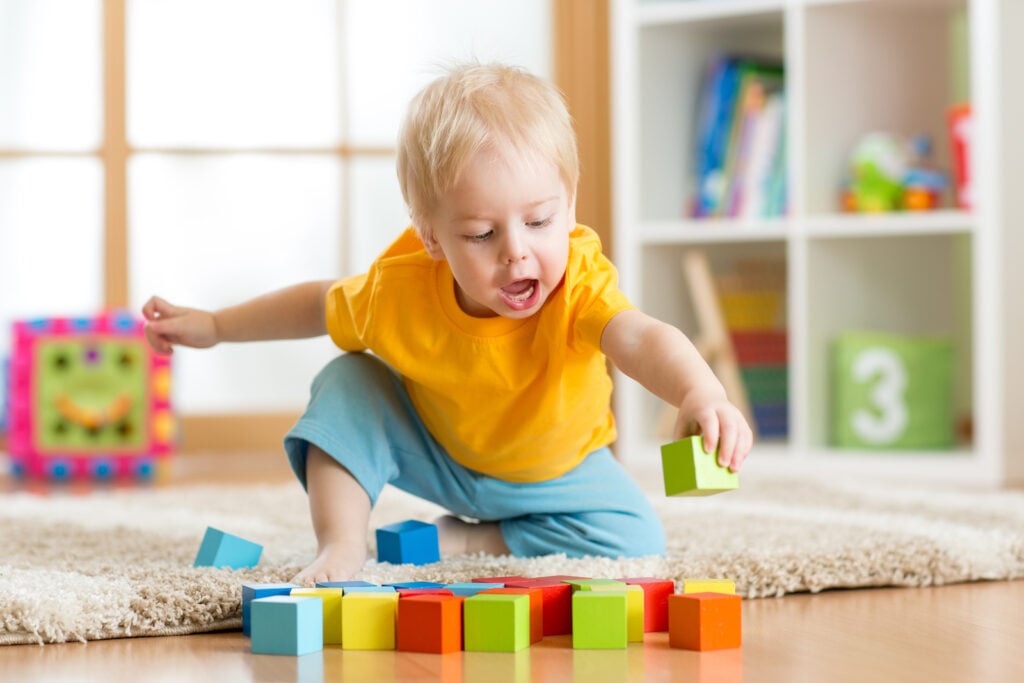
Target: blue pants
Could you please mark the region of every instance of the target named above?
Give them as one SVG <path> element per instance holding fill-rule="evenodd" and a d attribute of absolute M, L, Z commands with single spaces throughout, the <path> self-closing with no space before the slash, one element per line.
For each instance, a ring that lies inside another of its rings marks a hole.
<path fill-rule="evenodd" d="M 350 353 L 334 359 L 315 377 L 307 410 L 285 438 L 285 447 L 293 470 L 305 488 L 306 484 L 306 458 L 308 445 L 312 443 L 345 467 L 366 491 L 373 505 L 386 483 L 447 508 L 452 513 L 484 521 L 498 521 L 506 544 L 514 555 L 524 557 L 563 553 L 570 557 L 593 555 L 614 557 L 664 554 L 665 542 L 662 524 L 641 490 L 614 458 L 607 447 L 589 454 L 580 465 L 559 478 L 535 483 L 512 483 L 478 473 L 455 462 L 427 430 L 413 406 L 399 376 L 380 360 L 366 353 Z"/>

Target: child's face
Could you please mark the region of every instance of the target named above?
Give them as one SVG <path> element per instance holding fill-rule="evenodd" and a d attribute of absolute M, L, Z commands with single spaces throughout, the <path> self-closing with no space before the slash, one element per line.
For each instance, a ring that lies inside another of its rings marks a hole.
<path fill-rule="evenodd" d="M 455 278 L 457 303 L 467 314 L 478 317 L 504 316 L 510 318 L 526 318 L 537 312 L 561 282 L 567 264 L 569 235 L 575 224 L 574 201 L 553 163 L 509 163 L 507 155 L 491 150 L 482 150 L 470 161 L 457 184 L 442 199 L 427 225 L 421 227 L 421 235 L 428 252 L 434 259 L 446 259 Z"/>

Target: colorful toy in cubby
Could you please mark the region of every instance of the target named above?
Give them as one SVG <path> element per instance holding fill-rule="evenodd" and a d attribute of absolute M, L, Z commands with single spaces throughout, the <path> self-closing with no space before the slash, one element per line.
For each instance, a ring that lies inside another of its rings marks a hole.
<path fill-rule="evenodd" d="M 316 597 L 322 600 L 323 645 L 342 645 L 342 600 L 345 590 L 341 588 L 319 588 L 295 587 L 289 593 L 293 596 Z"/>
<path fill-rule="evenodd" d="M 299 656 L 323 650 L 323 601 L 317 597 L 291 596 L 276 595 L 253 600 L 251 604 L 252 634 L 251 647 L 252 653 Z"/>
<path fill-rule="evenodd" d="M 389 592 L 346 592 L 342 600 L 342 648 L 349 650 L 394 650 L 396 646 L 396 618 L 400 596 L 393 589 Z"/>
<path fill-rule="evenodd" d="M 626 649 L 628 638 L 628 602 L 625 590 L 576 590 L 572 595 L 573 649 Z"/>
<path fill-rule="evenodd" d="M 741 613 L 742 600 L 739 596 L 716 593 L 694 593 L 669 596 L 669 647 L 700 651 L 739 648 L 742 640 Z"/>
<path fill-rule="evenodd" d="M 785 327 L 785 297 L 786 275 L 784 262 L 769 259 L 738 261 L 731 272 L 716 278 L 720 302 L 749 406 L 752 425 L 759 438 L 785 438 L 788 434 L 788 342 Z"/>
<path fill-rule="evenodd" d="M 666 496 L 694 496 L 709 495 L 739 488 L 739 478 L 737 473 L 719 465 L 715 454 L 704 451 L 702 436 L 691 436 L 662 446 L 661 451 Z"/>
<path fill-rule="evenodd" d="M 193 566 L 198 567 L 209 566 L 209 567 L 238 569 L 256 567 L 263 549 L 261 545 L 232 534 L 220 530 L 213 527 L 207 527 Z"/>
<path fill-rule="evenodd" d="M 402 596 L 398 602 L 397 649 L 401 651 L 436 653 L 441 654 L 461 651 L 463 639 L 463 598 L 458 596 L 428 595 L 418 596 Z"/>
<path fill-rule="evenodd" d="M 466 599 L 463 605 L 464 647 L 466 651 L 491 652 L 516 652 L 530 646 L 530 597 L 526 595 L 479 593 Z"/>
<path fill-rule="evenodd" d="M 954 444 L 953 343 L 947 339 L 879 333 L 851 332 L 840 335 L 834 343 L 832 376 L 833 398 L 832 432 L 834 444 L 841 447 L 867 448 L 946 449 Z"/>
<path fill-rule="evenodd" d="M 301 587 L 292 583 L 243 583 L 242 588 L 242 630 L 244 635 L 251 635 L 251 602 L 256 599 L 278 595 L 290 595 L 293 588 Z"/>
<path fill-rule="evenodd" d="M 108 312 L 95 317 L 42 319 L 15 322 L 10 371 L 9 416 L 9 449 L 15 475 L 54 478 L 90 477 L 101 479 L 120 477 L 152 478 L 172 451 L 175 435 L 175 420 L 171 409 L 169 357 L 156 355 L 145 341 L 143 322 L 126 312 Z"/>
<path fill-rule="evenodd" d="M 415 520 L 409 520 L 380 527 L 376 531 L 376 537 L 379 562 L 388 562 L 394 564 L 408 564 L 421 565 L 440 561 L 438 530 L 435 525 Z"/>

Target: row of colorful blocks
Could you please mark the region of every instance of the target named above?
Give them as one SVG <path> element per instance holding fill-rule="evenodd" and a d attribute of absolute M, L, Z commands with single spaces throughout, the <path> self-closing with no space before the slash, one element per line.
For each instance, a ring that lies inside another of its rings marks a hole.
<path fill-rule="evenodd" d="M 734 648 L 741 645 L 741 601 L 731 580 L 718 579 L 685 579 L 682 593 L 675 593 L 674 582 L 650 577 L 617 580 L 559 576 L 534 578 L 514 577 L 478 578 L 468 583 L 441 584 L 424 582 L 407 582 L 380 586 L 363 582 L 327 582 L 310 589 L 287 583 L 242 585 L 243 630 L 251 639 L 253 653 L 299 655 L 319 651 L 324 645 L 339 645 L 345 649 L 446 653 L 458 651 L 519 651 L 549 635 L 571 634 L 574 649 L 622 649 L 630 642 L 643 642 L 645 632 L 668 631 L 670 647 L 698 650 Z"/>

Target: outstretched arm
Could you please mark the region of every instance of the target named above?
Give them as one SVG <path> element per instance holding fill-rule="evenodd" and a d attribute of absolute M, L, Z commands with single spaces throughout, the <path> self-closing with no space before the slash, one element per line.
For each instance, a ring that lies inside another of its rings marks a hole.
<path fill-rule="evenodd" d="M 636 310 L 627 310 L 616 315 L 606 326 L 602 336 L 602 352 L 624 373 L 637 381 L 653 394 L 679 408 L 680 413 L 673 438 L 681 438 L 688 435 L 701 434 L 708 452 L 718 447 L 720 464 L 738 472 L 752 445 L 752 432 L 741 412 L 729 401 L 721 384 L 689 339 L 678 329 Z"/>
<path fill-rule="evenodd" d="M 248 341 L 305 338 L 326 334 L 325 307 L 326 293 L 334 281 L 316 281 L 291 286 L 215 312 L 176 306 L 156 296 L 151 297 L 143 307 L 143 314 L 147 321 L 146 330 L 147 339 L 158 353 L 171 353 L 175 345 L 197 348 L 207 348 L 224 341 Z"/>

